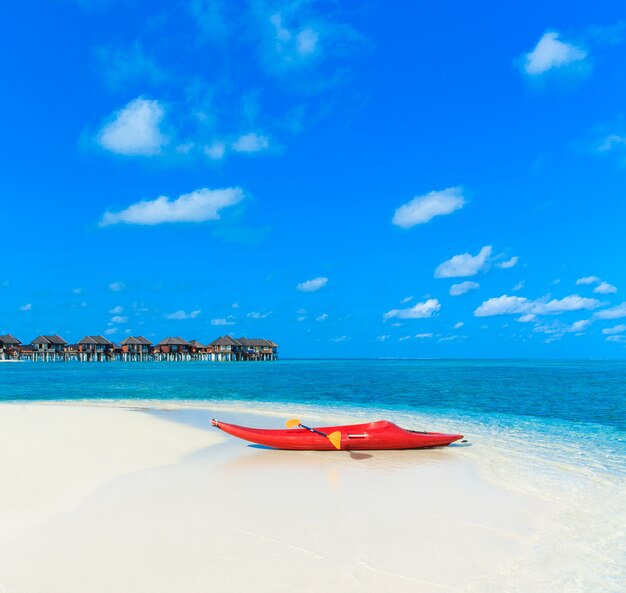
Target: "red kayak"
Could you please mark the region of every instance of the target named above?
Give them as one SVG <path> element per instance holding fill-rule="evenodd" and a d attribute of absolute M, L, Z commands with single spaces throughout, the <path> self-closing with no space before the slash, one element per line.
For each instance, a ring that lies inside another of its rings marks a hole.
<path fill-rule="evenodd" d="M 323 427 L 312 429 L 307 427 L 288 429 L 264 429 L 252 428 L 211 420 L 211 424 L 231 435 L 257 444 L 279 449 L 292 450 L 381 450 L 430 448 L 445 446 L 463 438 L 463 435 L 405 430 L 386 420 L 362 424 Z"/>

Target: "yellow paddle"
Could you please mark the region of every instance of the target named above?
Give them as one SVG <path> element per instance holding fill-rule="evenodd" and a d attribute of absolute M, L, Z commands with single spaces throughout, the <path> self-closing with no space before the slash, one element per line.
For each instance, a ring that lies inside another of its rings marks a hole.
<path fill-rule="evenodd" d="M 286 425 L 288 428 L 299 427 L 320 435 L 328 439 L 336 449 L 340 450 L 341 446 L 341 432 L 337 431 L 327 434 L 317 430 L 309 427 L 302 424 L 299 419 L 291 419 L 286 422 Z"/>

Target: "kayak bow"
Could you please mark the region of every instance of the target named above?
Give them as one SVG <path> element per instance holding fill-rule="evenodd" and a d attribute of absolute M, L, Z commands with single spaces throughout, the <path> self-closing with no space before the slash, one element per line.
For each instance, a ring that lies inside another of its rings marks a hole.
<path fill-rule="evenodd" d="M 455 441 L 462 439 L 464 435 L 405 430 L 386 420 L 369 423 L 315 428 L 313 432 L 305 428 L 285 429 L 263 429 L 240 426 L 223 422 L 213 419 L 210 424 L 231 435 L 257 444 L 279 449 L 292 450 L 337 450 L 326 436 L 337 431 L 341 434 L 340 448 L 344 450 L 384 450 L 429 448 L 446 446 Z"/>

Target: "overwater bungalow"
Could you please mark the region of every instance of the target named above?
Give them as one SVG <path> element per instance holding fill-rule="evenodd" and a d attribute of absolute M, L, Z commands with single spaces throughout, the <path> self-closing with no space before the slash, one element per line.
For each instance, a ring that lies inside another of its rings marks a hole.
<path fill-rule="evenodd" d="M 129 336 L 120 342 L 119 353 L 120 360 L 125 361 L 142 361 L 152 359 L 152 342 L 143 336 Z"/>
<path fill-rule="evenodd" d="M 234 338 L 227 335 L 218 338 L 209 344 L 214 350 L 212 360 L 223 361 L 268 361 L 277 359 L 277 344 L 269 340 L 264 339 Z"/>
<path fill-rule="evenodd" d="M 57 334 L 52 335 L 42 335 L 38 336 L 29 343 L 34 347 L 31 355 L 33 360 L 37 360 L 48 361 L 52 360 L 56 361 L 65 359 L 65 349 L 68 343 L 61 337 Z M 28 357 L 27 352 L 22 346 L 22 358 Z"/>
<path fill-rule="evenodd" d="M 0 335 L 0 360 L 18 360 L 20 357 L 20 353 L 19 348 L 21 341 L 9 334 L 5 335 Z"/>
<path fill-rule="evenodd" d="M 180 337 L 167 337 L 156 344 L 153 351 L 155 360 L 177 361 L 184 360 L 191 360 L 191 344 L 187 341 Z"/>
<path fill-rule="evenodd" d="M 115 344 L 103 336 L 99 335 L 95 336 L 86 336 L 78 342 L 78 359 L 81 361 L 100 361 L 113 360 L 115 356 Z"/>
<path fill-rule="evenodd" d="M 24 344 L 12 335 L 0 335 L 0 360 L 63 361 L 186 361 L 194 360 L 209 361 L 269 361 L 278 359 L 278 346 L 275 342 L 265 339 L 235 338 L 229 335 L 222 336 L 207 344 L 195 339 L 188 341 L 178 336 L 165 338 L 155 345 L 148 339 L 143 336 L 128 336 L 118 344 L 101 335 L 84 336 L 78 343 L 70 344 L 58 334 L 37 336 L 28 344 Z"/>

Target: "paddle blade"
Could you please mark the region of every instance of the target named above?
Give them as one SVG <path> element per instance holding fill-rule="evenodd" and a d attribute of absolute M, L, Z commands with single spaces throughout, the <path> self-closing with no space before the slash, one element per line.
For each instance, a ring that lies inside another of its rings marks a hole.
<path fill-rule="evenodd" d="M 300 420 L 298 419 L 289 419 L 291 420 L 287 420 L 285 424 L 287 428 L 291 428 L 296 427 L 300 425 Z"/>
<path fill-rule="evenodd" d="M 340 450 L 341 446 L 341 432 L 337 431 L 333 432 L 326 436 L 337 450 Z"/>

